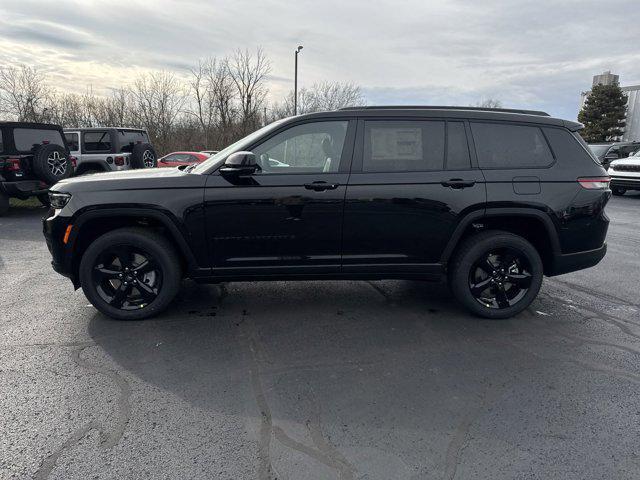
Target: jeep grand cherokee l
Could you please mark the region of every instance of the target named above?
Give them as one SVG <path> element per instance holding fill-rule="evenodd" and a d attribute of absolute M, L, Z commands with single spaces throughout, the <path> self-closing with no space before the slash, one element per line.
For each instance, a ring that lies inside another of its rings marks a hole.
<path fill-rule="evenodd" d="M 507 318 L 523 310 L 535 299 L 545 275 L 551 276 L 593 266 L 605 256 L 608 222 L 604 209 L 610 197 L 609 178 L 578 135 L 581 124 L 552 118 L 542 112 L 444 107 L 366 107 L 298 116 L 271 123 L 196 166 L 143 172 L 122 172 L 64 180 L 51 189 L 51 213 L 44 221 L 44 233 L 53 258 L 53 269 L 69 277 L 99 311 L 117 319 L 140 319 L 162 312 L 176 295 L 183 276 L 203 282 L 291 279 L 447 279 L 454 294 L 472 313 L 491 318 Z"/>

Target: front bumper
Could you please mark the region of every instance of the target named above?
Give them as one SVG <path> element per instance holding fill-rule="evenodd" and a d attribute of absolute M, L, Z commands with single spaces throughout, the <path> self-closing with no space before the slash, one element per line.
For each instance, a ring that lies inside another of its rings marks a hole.
<path fill-rule="evenodd" d="M 547 276 L 554 276 L 563 274 L 592 267 L 598 264 L 604 257 L 607 251 L 607 244 L 605 243 L 599 248 L 592 250 L 568 254 L 563 254 L 555 256 L 550 267 L 546 273 Z"/>
<path fill-rule="evenodd" d="M 66 277 L 70 278 L 76 288 L 79 286 L 78 280 L 75 275 L 72 263 L 72 257 L 69 250 L 73 243 L 74 237 L 76 233 L 72 226 L 68 243 L 66 245 L 63 240 L 65 235 L 67 226 L 71 224 L 70 219 L 59 215 L 51 208 L 47 217 L 43 219 L 43 232 L 47 246 L 52 256 L 52 267 L 58 273 Z"/>
<path fill-rule="evenodd" d="M 621 176 L 611 175 L 611 179 L 610 186 L 615 187 L 624 188 L 628 190 L 640 190 L 640 177 L 625 177 Z"/>

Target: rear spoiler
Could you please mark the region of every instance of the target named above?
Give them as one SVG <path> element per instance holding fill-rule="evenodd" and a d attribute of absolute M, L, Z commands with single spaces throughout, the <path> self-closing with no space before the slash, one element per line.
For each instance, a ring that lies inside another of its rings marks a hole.
<path fill-rule="evenodd" d="M 580 123 L 571 121 L 563 120 L 564 124 L 564 126 L 573 132 L 576 132 L 583 129 L 584 125 Z"/>

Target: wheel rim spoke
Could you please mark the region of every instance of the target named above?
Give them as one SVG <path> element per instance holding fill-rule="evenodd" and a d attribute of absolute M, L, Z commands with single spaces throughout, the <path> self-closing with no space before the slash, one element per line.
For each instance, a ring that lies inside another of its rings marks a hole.
<path fill-rule="evenodd" d="M 477 283 L 471 285 L 471 291 L 474 296 L 474 297 L 479 298 L 482 293 L 492 284 L 491 282 L 492 278 L 487 278 L 487 279 L 480 281 Z"/>
<path fill-rule="evenodd" d="M 156 265 L 154 261 L 149 259 L 145 259 L 145 260 L 134 268 L 134 272 L 137 274 L 142 274 L 147 273 L 155 269 Z"/>
<path fill-rule="evenodd" d="M 511 273 L 507 275 L 507 280 L 511 283 L 517 286 L 522 289 L 528 289 L 532 282 L 532 276 L 528 273 Z"/>
<path fill-rule="evenodd" d="M 121 246 L 114 249 L 116 257 L 120 263 L 122 268 L 129 267 L 132 261 L 132 253 L 130 249 L 124 246 Z"/>
<path fill-rule="evenodd" d="M 148 304 L 156 298 L 158 293 L 157 290 L 142 282 L 138 282 L 136 286 L 141 295 Z"/>
<path fill-rule="evenodd" d="M 505 287 L 502 285 L 496 287 L 496 301 L 498 305 L 498 307 L 502 309 L 507 308 L 510 306 L 509 300 L 506 294 Z"/>
<path fill-rule="evenodd" d="M 98 266 L 94 268 L 94 270 L 98 276 L 104 279 L 117 279 L 121 273 L 121 271 L 120 270 L 116 270 L 112 268 L 108 268 L 103 266 Z"/>
<path fill-rule="evenodd" d="M 118 289 L 117 288 L 114 295 L 109 303 L 112 307 L 120 308 L 122 307 L 129 294 L 131 290 L 131 285 L 125 285 L 123 282 Z"/>

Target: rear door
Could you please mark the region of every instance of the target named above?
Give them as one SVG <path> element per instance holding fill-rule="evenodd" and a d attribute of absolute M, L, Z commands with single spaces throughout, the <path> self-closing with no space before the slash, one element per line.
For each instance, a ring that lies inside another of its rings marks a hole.
<path fill-rule="evenodd" d="M 440 271 L 439 261 L 450 238 L 461 217 L 471 210 L 484 208 L 486 193 L 482 173 L 473 165 L 468 136 L 468 127 L 465 121 L 440 119 L 380 119 L 360 120 L 354 164 L 346 194 L 343 242 L 343 269 L 344 273 L 386 272 L 390 271 L 424 273 L 436 273 Z"/>

